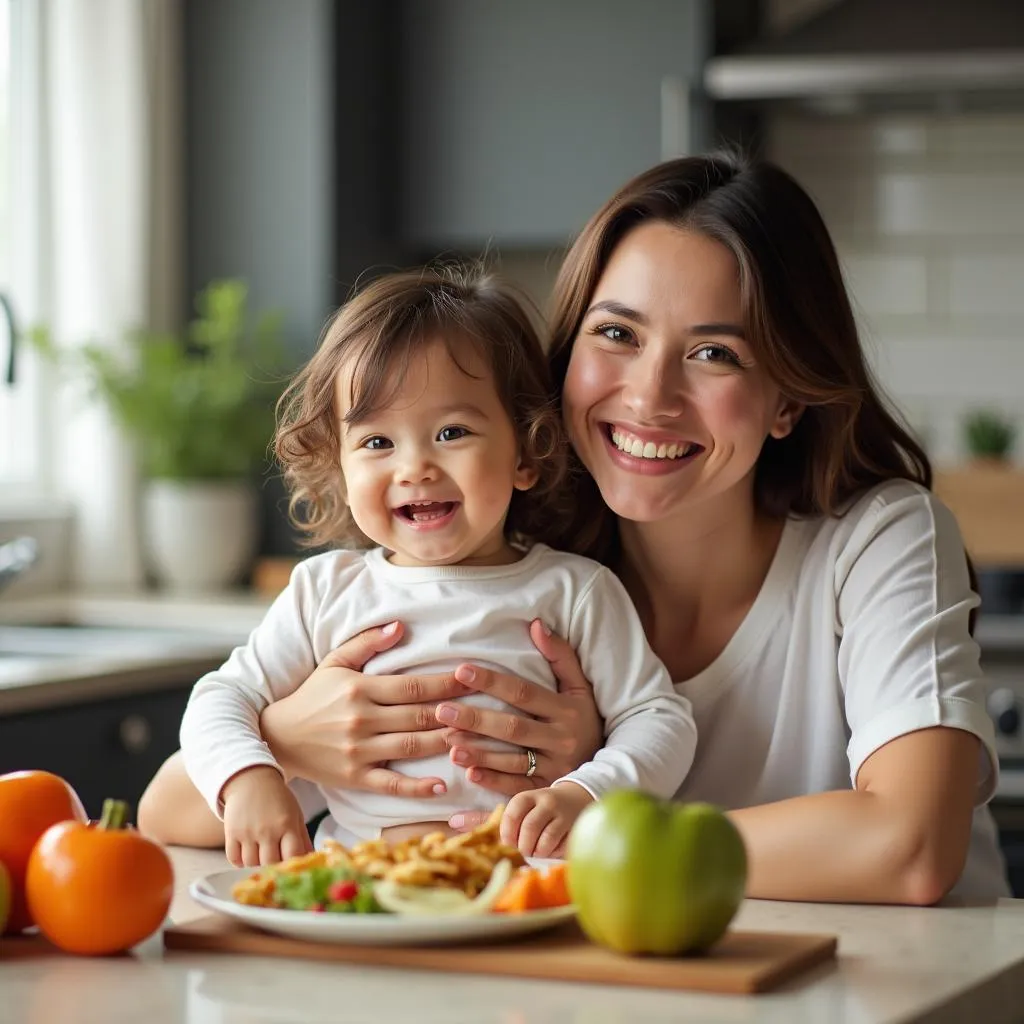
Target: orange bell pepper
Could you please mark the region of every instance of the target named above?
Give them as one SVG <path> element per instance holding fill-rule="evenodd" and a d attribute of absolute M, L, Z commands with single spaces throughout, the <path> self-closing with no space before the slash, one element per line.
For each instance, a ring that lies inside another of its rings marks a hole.
<path fill-rule="evenodd" d="M 40 838 L 29 858 L 25 884 L 29 908 L 42 933 L 55 945 L 69 953 L 99 955 L 125 951 L 153 934 L 165 919 L 173 894 L 173 868 L 163 848 L 131 828 L 126 828 L 127 806 L 123 801 L 106 800 L 99 823 L 67 821 L 51 826 Z"/>
<path fill-rule="evenodd" d="M 85 822 L 86 814 L 76 793 L 66 781 L 53 773 L 37 770 L 0 774 L 0 859 L 10 875 L 11 903 L 5 931 L 13 935 L 34 924 L 25 897 L 25 876 L 31 851 L 42 834 L 54 823 L 72 819 Z"/>
<path fill-rule="evenodd" d="M 564 906 L 571 902 L 567 887 L 567 865 L 562 862 L 543 868 L 522 868 L 514 874 L 500 894 L 491 911 L 499 913 L 518 913 Z"/>

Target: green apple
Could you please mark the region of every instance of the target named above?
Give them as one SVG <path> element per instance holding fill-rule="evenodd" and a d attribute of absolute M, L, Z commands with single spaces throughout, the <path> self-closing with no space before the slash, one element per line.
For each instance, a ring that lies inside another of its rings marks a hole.
<path fill-rule="evenodd" d="M 9 916 L 11 901 L 11 884 L 10 875 L 3 861 L 0 861 L 0 936 L 4 933 Z"/>
<path fill-rule="evenodd" d="M 707 803 L 676 804 L 640 792 L 616 791 L 588 806 L 574 824 L 568 843 L 568 886 L 582 929 L 594 942 L 624 953 L 672 955 L 706 950 L 723 935 L 743 899 L 747 873 L 746 850 L 738 830 L 721 810 Z"/>

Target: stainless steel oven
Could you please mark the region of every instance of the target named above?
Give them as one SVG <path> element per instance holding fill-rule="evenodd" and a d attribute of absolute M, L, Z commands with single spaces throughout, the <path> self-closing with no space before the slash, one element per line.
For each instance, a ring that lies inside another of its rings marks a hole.
<path fill-rule="evenodd" d="M 1000 842 L 1007 865 L 1009 880 L 1015 896 L 1024 898 L 1024 616 L 983 616 L 978 623 L 977 636 L 982 649 L 982 664 L 988 686 L 988 709 L 996 730 L 1000 772 L 999 787 L 990 807 L 999 829 Z"/>

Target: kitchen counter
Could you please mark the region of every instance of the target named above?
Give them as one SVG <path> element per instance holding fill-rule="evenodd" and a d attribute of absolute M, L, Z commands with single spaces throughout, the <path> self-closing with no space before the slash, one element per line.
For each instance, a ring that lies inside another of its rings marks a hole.
<path fill-rule="evenodd" d="M 49 595 L 11 603 L 0 602 L 0 625 L 66 625 L 92 627 L 114 627 L 154 631 L 152 639 L 133 643 L 121 651 L 46 658 L 10 656 L 0 657 L 0 715 L 158 690 L 185 677 L 197 678 L 221 664 L 234 646 L 244 641 L 263 616 L 270 602 L 268 597 L 243 591 L 212 595 L 180 595 L 151 592 L 119 594 Z"/>
<path fill-rule="evenodd" d="M 908 908 L 746 901 L 735 924 L 744 929 L 829 933 L 839 935 L 839 960 L 802 976 L 773 993 L 741 997 L 425 972 L 219 954 L 163 953 L 159 937 L 148 941 L 130 956 L 90 960 L 51 954 L 20 954 L 0 964 L 0 1024 L 136 1024 L 256 1024 L 260 1022 L 381 1021 L 420 1024 L 542 1024 L 737 1021 L 822 1024 L 877 1024 L 900 1021 L 983 1021 L 988 1024 L 1019 1020 L 1024 1003 L 1024 901 L 1002 900 L 997 905 Z M 193 878 L 228 866 L 219 852 L 172 849 L 178 892 L 170 916 L 178 922 L 206 913 L 187 897 L 187 885 Z"/>

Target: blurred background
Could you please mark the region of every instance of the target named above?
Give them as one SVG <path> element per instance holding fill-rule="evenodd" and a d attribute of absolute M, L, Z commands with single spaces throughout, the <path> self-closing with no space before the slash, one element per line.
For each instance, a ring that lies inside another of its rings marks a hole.
<path fill-rule="evenodd" d="M 118 791 L 133 801 L 177 742 L 177 722 L 193 682 L 253 628 L 298 555 L 280 484 L 265 462 L 274 400 L 286 376 L 312 354 L 325 320 L 362 276 L 440 256 L 486 256 L 544 308 L 563 252 L 590 215 L 629 177 L 660 160 L 731 142 L 772 157 L 807 186 L 833 232 L 874 372 L 938 466 L 937 489 L 954 509 L 982 580 L 981 644 L 1002 757 L 1001 828 L 1016 885 L 1024 895 L 1024 306 L 1024 3 L 1013 0 L 0 0 L 0 625 L 0 770 L 41 765 L 72 780 L 91 809 Z"/>
<path fill-rule="evenodd" d="M 559 0 L 101 0 L 95 3 L 1 0 L 3 121 L 0 125 L 0 282 L 17 330 L 42 324 L 65 349 L 92 342 L 116 351 L 129 328 L 181 329 L 202 289 L 225 278 L 245 284 L 250 312 L 278 313 L 285 371 L 311 354 L 325 319 L 361 276 L 441 255 L 486 255 L 544 306 L 565 245 L 618 184 L 662 158 L 730 142 L 769 154 L 812 191 L 836 239 L 869 352 L 881 382 L 944 470 L 939 487 L 960 510 L 975 558 L 998 569 L 1024 562 L 1024 491 L 1010 475 L 989 470 L 1019 460 L 1024 351 L 1020 333 L 1024 250 L 1024 6 L 1011 0 Z M 67 379 L 22 343 L 0 387 L 0 501 L 45 515 L 65 554 L 16 585 L 133 586 L 153 577 L 138 506 L 140 489 L 132 430 L 108 429 L 102 409 L 67 393 Z M 290 556 L 296 549 L 273 474 L 260 478 L 255 555 Z M 1003 504 L 1012 522 L 981 520 Z M 963 477 L 981 455 L 984 472 Z"/>

